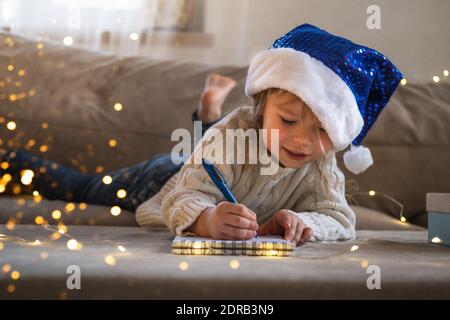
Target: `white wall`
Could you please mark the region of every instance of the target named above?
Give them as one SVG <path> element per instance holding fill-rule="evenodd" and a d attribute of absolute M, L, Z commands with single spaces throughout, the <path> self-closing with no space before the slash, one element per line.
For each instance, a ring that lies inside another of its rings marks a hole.
<path fill-rule="evenodd" d="M 274 40 L 297 25 L 308 22 L 332 32 L 349 38 L 354 41 L 374 48 L 382 52 L 390 58 L 406 76 L 410 80 L 431 80 L 433 75 L 438 75 L 442 78 L 442 71 L 450 68 L 450 24 L 448 16 L 450 12 L 450 1 L 445 0 L 280 0 L 205 0 L 205 31 L 214 35 L 214 46 L 209 48 L 183 47 L 167 50 L 153 48 L 154 56 L 218 64 L 247 65 L 255 53 L 270 46 Z M 366 26 L 367 6 L 375 4 L 381 7 L 381 30 L 369 30 Z"/>

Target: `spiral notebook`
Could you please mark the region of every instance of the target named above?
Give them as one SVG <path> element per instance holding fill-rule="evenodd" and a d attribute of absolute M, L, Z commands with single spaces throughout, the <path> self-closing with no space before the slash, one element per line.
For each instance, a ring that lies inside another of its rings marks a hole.
<path fill-rule="evenodd" d="M 172 240 L 172 253 L 183 255 L 238 255 L 261 256 L 291 256 L 294 254 L 295 244 L 282 238 L 281 236 L 260 236 L 256 239 L 242 240 L 220 240 L 203 237 L 193 237 L 189 236 L 185 237 L 177 236 Z"/>

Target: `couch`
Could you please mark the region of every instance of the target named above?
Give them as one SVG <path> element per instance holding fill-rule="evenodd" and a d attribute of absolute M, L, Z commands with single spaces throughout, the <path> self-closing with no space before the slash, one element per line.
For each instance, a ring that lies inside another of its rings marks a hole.
<path fill-rule="evenodd" d="M 338 154 L 338 163 L 346 176 L 348 200 L 357 216 L 357 240 L 335 243 L 309 243 L 297 248 L 294 258 L 177 256 L 170 253 L 170 242 L 173 237 L 165 227 L 138 228 L 133 213 L 125 210 L 113 217 L 107 207 L 52 201 L 33 195 L 20 185 L 9 185 L 0 195 L 0 288 L 0 299 L 83 299 L 96 298 L 129 299 L 215 299 L 384 298 L 450 298 L 450 253 L 448 248 L 427 242 L 425 197 L 427 192 L 448 192 L 450 173 L 450 86 L 448 80 L 438 83 L 410 83 L 399 88 L 363 143 L 371 150 L 375 164 L 362 174 L 354 176 L 342 165 L 342 154 Z M 111 54 L 64 46 L 48 41 L 39 41 L 15 34 L 0 31 L 0 147 L 19 147 L 87 173 L 101 173 L 138 163 L 158 153 L 169 152 L 174 143 L 169 140 L 173 129 L 184 127 L 192 131 L 191 113 L 197 104 L 208 74 L 216 72 L 235 78 L 238 83 L 224 103 L 225 113 L 250 101 L 243 95 L 246 67 L 211 65 L 173 61 L 155 60 L 145 57 L 119 57 Z M 67 268 L 72 265 L 79 266 L 82 273 L 81 289 L 68 289 L 66 281 L 70 275 Z M 371 266 L 379 266 L 383 275 L 381 289 L 371 290 L 367 284 Z M 68 250 L 67 241 L 72 237 L 84 246 L 80 250 Z M 53 236 L 61 223 L 67 228 L 63 236 Z M 61 219 L 54 219 L 51 212 L 57 208 L 63 213 Z M 239 269 L 229 268 L 232 260 L 239 260 Z M 17 127 L 10 131 L 6 124 L 13 120 Z M 124 106 L 120 112 L 114 109 L 116 102 Z M 118 144 L 113 147 L 108 144 L 112 138 Z M 182 261 L 189 268 L 179 268 Z"/>

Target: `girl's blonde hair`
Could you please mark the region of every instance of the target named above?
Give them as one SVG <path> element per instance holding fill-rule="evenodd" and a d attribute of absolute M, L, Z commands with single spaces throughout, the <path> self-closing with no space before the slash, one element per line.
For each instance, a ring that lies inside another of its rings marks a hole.
<path fill-rule="evenodd" d="M 328 178 L 333 174 L 333 168 L 331 168 L 329 175 L 325 174 L 325 162 L 326 152 L 322 142 L 321 136 L 319 131 L 317 131 L 317 135 L 320 147 L 322 152 L 322 156 L 320 160 L 314 162 L 314 166 L 315 165 L 320 175 L 321 179 L 316 184 L 316 192 L 323 192 L 328 200 L 331 201 L 330 188 L 331 190 L 331 183 Z M 254 115 L 253 119 L 253 127 L 257 130 L 263 128 L 263 116 L 266 103 L 268 99 L 271 94 L 286 90 L 278 88 L 269 88 L 254 95 L 253 98 Z M 335 151 L 334 146 L 330 151 L 334 159 L 335 156 Z M 307 108 L 303 108 L 301 117 L 303 118 Z"/>

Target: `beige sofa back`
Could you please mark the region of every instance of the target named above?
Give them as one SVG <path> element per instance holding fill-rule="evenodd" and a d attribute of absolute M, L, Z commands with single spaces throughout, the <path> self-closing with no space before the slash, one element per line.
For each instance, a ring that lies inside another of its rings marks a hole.
<path fill-rule="evenodd" d="M 174 129 L 182 127 L 192 130 L 191 112 L 197 105 L 207 75 L 213 71 L 230 76 L 240 81 L 227 99 L 225 109 L 228 111 L 249 101 L 243 96 L 246 68 L 228 66 L 216 67 L 200 64 L 153 60 L 145 57 L 120 58 L 114 55 L 88 51 L 48 42 L 39 42 L 20 36 L 0 32 L 0 85 L 0 144 L 28 149 L 32 152 L 93 174 L 100 165 L 106 171 L 131 165 L 144 160 L 157 153 L 166 152 L 171 150 L 170 134 Z M 374 190 L 392 196 L 405 206 L 405 216 L 410 219 L 425 211 L 425 192 L 449 192 L 450 164 L 450 87 L 448 81 L 437 84 L 409 84 L 399 89 L 391 101 L 390 106 L 383 112 L 364 142 L 372 151 L 375 164 L 364 173 L 355 177 L 344 169 L 339 155 L 339 162 L 348 180 L 348 192 L 354 178 L 358 183 L 360 191 Z M 395 215 L 399 208 L 382 195 L 371 196 L 354 195 L 354 199 L 363 205 L 388 212 Z M 18 126 L 12 132 L 6 128 L 6 122 L 13 120 Z M 124 107 L 119 113 L 114 108 L 115 103 L 121 103 Z M 110 138 L 118 142 L 114 148 L 109 145 Z M 44 152 L 39 151 L 43 144 L 49 149 Z M 11 64 L 14 70 L 7 70 Z"/>

